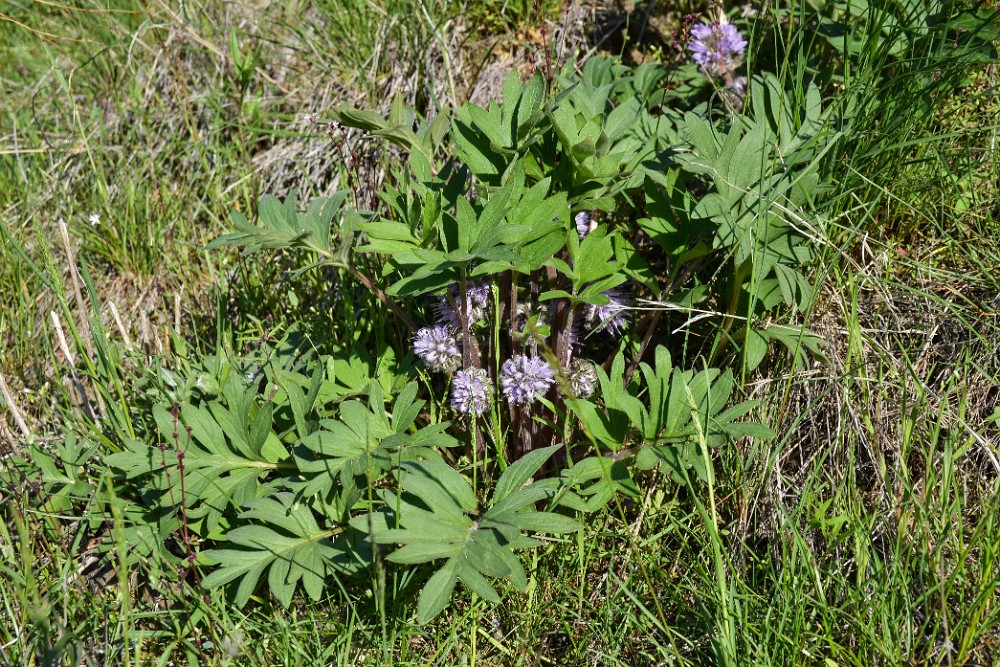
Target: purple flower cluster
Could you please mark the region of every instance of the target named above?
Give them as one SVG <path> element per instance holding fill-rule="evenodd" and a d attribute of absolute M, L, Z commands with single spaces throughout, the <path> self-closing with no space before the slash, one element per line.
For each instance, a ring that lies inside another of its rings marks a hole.
<path fill-rule="evenodd" d="M 627 304 L 624 296 L 617 288 L 602 292 L 609 300 L 608 304 L 598 305 L 591 304 L 587 306 L 586 321 L 593 331 L 607 330 L 619 336 L 624 332 L 627 322 Z"/>
<path fill-rule="evenodd" d="M 448 371 L 453 370 L 461 365 L 461 353 L 458 346 L 458 341 L 450 328 L 446 326 L 436 326 L 419 329 L 414 338 L 414 351 L 432 371 Z"/>
<path fill-rule="evenodd" d="M 527 403 L 544 394 L 553 383 L 555 379 L 555 372 L 543 358 L 517 355 L 503 364 L 501 371 L 501 385 L 504 393 L 511 403 Z"/>
<path fill-rule="evenodd" d="M 556 383 L 557 368 L 537 353 L 548 324 L 547 304 L 538 305 L 536 312 L 525 302 L 518 303 L 518 310 L 509 325 L 525 347 L 525 354 L 516 355 L 503 363 L 498 379 L 474 361 L 479 358 L 477 333 L 472 332 L 472 324 L 488 318 L 493 304 L 492 286 L 488 283 L 467 283 L 469 328 L 463 331 L 454 305 L 461 299 L 457 285 L 450 286 L 447 297 L 439 297 L 438 308 L 441 318 L 437 324 L 419 329 L 413 338 L 413 351 L 430 370 L 451 375 L 450 406 L 461 415 L 483 415 L 501 395 L 513 405 L 528 405 L 546 395 Z M 580 323 L 592 332 L 609 331 L 621 336 L 628 323 L 626 297 L 621 289 L 604 291 L 608 304 L 588 306 L 584 313 L 570 311 L 559 335 L 569 337 L 568 341 L 560 343 L 560 349 L 566 350 L 578 344 Z M 594 394 L 598 387 L 597 369 L 592 361 L 577 359 L 561 370 L 563 381 L 559 388 L 569 397 L 584 398 Z M 582 239 L 596 227 L 590 213 L 581 211 L 574 216 L 575 226 Z M 474 359 L 468 366 L 463 362 L 463 341 L 472 346 Z M 526 336 L 529 320 L 535 323 L 531 328 L 531 336 Z"/>
<path fill-rule="evenodd" d="M 487 372 L 483 369 L 474 368 L 467 370 L 459 370 L 455 373 L 452 384 L 451 405 L 461 413 L 468 414 L 474 411 L 476 415 L 481 415 L 488 407 L 492 393 Z"/>
<path fill-rule="evenodd" d="M 748 43 L 735 27 L 724 19 L 717 23 L 703 23 L 695 25 L 691 28 L 691 40 L 688 45 L 693 61 L 711 76 L 729 76 L 742 63 L 742 55 Z"/>
<path fill-rule="evenodd" d="M 483 320 L 489 311 L 491 300 L 491 289 L 489 283 L 469 283 L 465 286 L 468 300 L 467 307 L 468 325 L 469 329 L 473 323 Z M 437 310 L 443 323 L 457 330 L 461 329 L 459 314 L 455 312 L 450 299 L 446 295 L 438 298 Z M 448 290 L 456 306 L 461 306 L 460 288 L 455 284 Z"/>

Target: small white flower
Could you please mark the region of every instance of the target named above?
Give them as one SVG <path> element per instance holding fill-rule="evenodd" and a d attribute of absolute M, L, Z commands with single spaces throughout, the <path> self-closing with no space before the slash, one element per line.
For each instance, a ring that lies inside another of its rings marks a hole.
<path fill-rule="evenodd" d="M 92 213 L 89 217 L 89 224 L 95 227 L 101 224 L 100 215 L 97 213 Z"/>

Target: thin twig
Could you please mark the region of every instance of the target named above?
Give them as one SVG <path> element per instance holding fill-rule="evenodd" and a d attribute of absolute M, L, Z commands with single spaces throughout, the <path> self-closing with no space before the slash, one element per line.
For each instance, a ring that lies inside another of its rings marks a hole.
<path fill-rule="evenodd" d="M 54 311 L 50 311 L 50 315 L 55 329 L 60 348 L 66 358 L 70 373 L 70 377 L 80 396 L 82 406 L 88 418 L 93 421 L 95 416 L 87 394 L 76 372 L 75 365 L 75 357 L 72 353 L 68 345 L 58 314 Z"/>
<path fill-rule="evenodd" d="M 134 347 L 133 343 L 124 325 L 116 305 L 113 301 L 109 300 L 108 303 L 112 317 L 121 334 L 124 341 L 129 348 Z"/>
<path fill-rule="evenodd" d="M 2 373 L 0 373 L 0 390 L 6 403 L 8 410 L 13 418 L 16 425 L 26 439 L 30 440 L 32 435 L 19 411 L 5 379 Z"/>
<path fill-rule="evenodd" d="M 80 284 L 82 281 L 79 275 L 74 254 L 67 227 L 61 218 L 58 223 L 60 233 L 63 243 L 74 293 L 74 297 L 79 311 L 81 334 L 82 341 L 90 359 L 95 358 L 90 335 L 89 323 L 87 319 L 87 308 L 82 296 L 82 292 Z"/>

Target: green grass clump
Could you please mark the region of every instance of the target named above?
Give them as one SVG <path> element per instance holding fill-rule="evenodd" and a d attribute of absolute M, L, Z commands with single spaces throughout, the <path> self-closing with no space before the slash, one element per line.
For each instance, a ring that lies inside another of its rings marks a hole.
<path fill-rule="evenodd" d="M 72 7 L 15 0 L 0 11 L 0 212 L 0 649 L 0 661 L 11 664 L 408 665 L 990 665 L 1000 663 L 1000 319 L 1000 168 L 996 148 L 1000 108 L 994 50 L 1000 18 L 982 9 L 938 14 L 919 3 L 874 3 L 864 21 L 838 6 L 781 5 L 745 24 L 761 68 L 775 71 L 797 105 L 812 81 L 839 110 L 841 139 L 827 163 L 832 190 L 817 194 L 816 212 L 828 225 L 809 268 L 815 289 L 809 312 L 784 312 L 782 324 L 803 324 L 826 343 L 804 366 L 772 350 L 758 369 L 741 369 L 741 397 L 758 401 L 751 416 L 779 434 L 773 440 L 737 440 L 716 451 L 710 482 L 678 483 L 660 470 L 646 473 L 638 498 L 619 496 L 574 535 L 549 537 L 522 560 L 529 577 L 526 593 L 500 581 L 498 606 L 464 591 L 429 625 L 416 624 L 414 600 L 431 573 L 381 561 L 343 589 L 331 580 L 317 601 L 301 595 L 282 608 L 260 586 L 246 607 L 236 609 L 220 588 L 201 587 L 207 569 L 186 566 L 190 541 L 134 532 L 144 499 L 123 493 L 103 459 L 125 449 L 124 440 L 157 433 L 152 409 L 167 396 L 205 392 L 212 357 L 307 361 L 366 347 L 380 373 L 398 372 L 406 360 L 376 361 L 386 346 L 410 335 L 348 271 L 317 266 L 296 274 L 305 256 L 283 250 L 267 260 L 203 249 L 230 226 L 228 211 L 253 212 L 264 193 L 310 199 L 348 188 L 356 208 L 370 208 L 405 156 L 350 129 L 314 127 L 307 117 L 345 101 L 386 111 L 393 94 L 428 116 L 484 92 L 494 61 L 512 52 L 525 73 L 545 59 L 519 43 L 544 21 L 554 51 L 570 4 L 437 1 L 215 3 L 81 2 Z M 712 349 L 715 344 L 664 331 L 681 348 Z M 382 260 L 368 255 L 358 269 L 381 280 Z M 143 519 L 174 536 L 176 515 Z M 659 19 L 680 30 L 683 20 L 664 11 Z M 138 560 L 128 545 L 161 553 Z"/>

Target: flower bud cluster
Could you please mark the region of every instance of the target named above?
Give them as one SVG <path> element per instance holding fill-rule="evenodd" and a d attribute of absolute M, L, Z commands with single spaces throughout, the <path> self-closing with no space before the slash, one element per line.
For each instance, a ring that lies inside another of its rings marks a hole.
<path fill-rule="evenodd" d="M 589 333 L 604 331 L 620 336 L 624 333 L 627 323 L 628 304 L 624 293 L 617 289 L 611 289 L 601 293 L 608 299 L 608 303 L 603 305 L 590 304 L 586 308 L 583 319 Z M 596 228 L 596 224 L 589 213 L 584 211 L 577 214 L 574 220 L 581 241 L 592 231 Z M 571 334 L 576 340 L 576 332 L 572 330 Z"/>
<path fill-rule="evenodd" d="M 607 331 L 616 335 L 620 335 L 624 333 L 627 322 L 627 306 L 624 295 L 618 289 L 611 289 L 603 292 L 603 296 L 608 297 L 608 303 L 603 305 L 589 304 L 586 310 L 585 321 L 592 331 Z"/>

